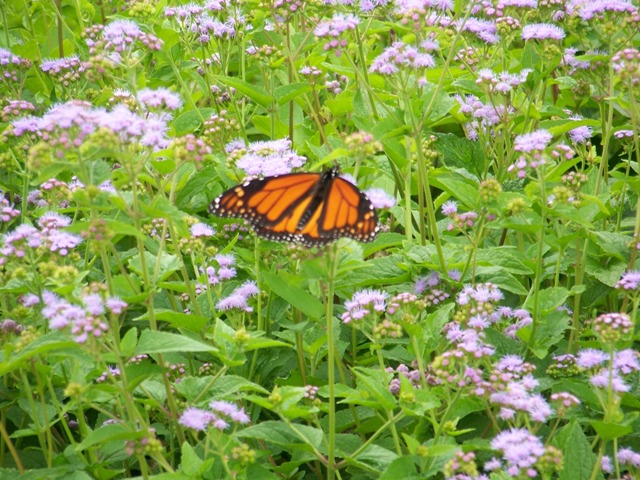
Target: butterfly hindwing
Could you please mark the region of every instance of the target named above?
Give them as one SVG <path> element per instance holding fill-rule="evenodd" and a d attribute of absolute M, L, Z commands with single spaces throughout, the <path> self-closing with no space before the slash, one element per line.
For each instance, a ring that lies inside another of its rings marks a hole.
<path fill-rule="evenodd" d="M 209 211 L 217 216 L 243 218 L 249 221 L 259 236 L 278 241 L 292 241 L 310 245 L 323 245 L 341 237 L 349 237 L 364 242 L 373 240 L 378 230 L 376 213 L 366 196 L 351 183 L 337 176 L 337 168 L 323 173 L 296 173 L 251 180 L 226 191 L 211 203 Z"/>

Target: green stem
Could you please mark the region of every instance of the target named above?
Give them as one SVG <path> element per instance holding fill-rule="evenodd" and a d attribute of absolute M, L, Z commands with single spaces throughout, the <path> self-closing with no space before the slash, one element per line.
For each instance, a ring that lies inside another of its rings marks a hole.
<path fill-rule="evenodd" d="M 536 269 L 533 287 L 534 288 L 533 299 L 532 318 L 533 318 L 530 337 L 527 343 L 528 349 L 535 345 L 535 336 L 538 325 L 540 321 L 539 296 L 543 273 L 543 259 L 545 243 L 546 217 L 547 206 L 546 199 L 546 189 L 544 167 L 541 167 L 539 176 L 540 188 L 540 225 L 536 263 Z"/>
<path fill-rule="evenodd" d="M 327 480 L 333 480 L 335 477 L 336 469 L 335 460 L 336 438 L 336 412 L 335 369 L 336 355 L 334 334 L 333 301 L 335 283 L 335 279 L 337 272 L 337 250 L 335 244 L 328 249 L 327 255 L 328 269 L 328 274 L 326 290 L 325 313 L 327 336 L 327 346 L 328 392 L 329 396 L 328 403 L 328 420 L 329 426 L 328 449 Z"/>

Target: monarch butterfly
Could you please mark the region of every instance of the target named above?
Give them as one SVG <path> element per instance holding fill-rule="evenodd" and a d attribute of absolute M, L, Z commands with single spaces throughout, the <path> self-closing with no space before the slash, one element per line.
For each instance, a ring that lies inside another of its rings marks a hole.
<path fill-rule="evenodd" d="M 364 242 L 373 241 L 379 230 L 377 215 L 371 203 L 359 189 L 348 181 L 338 176 L 338 169 L 334 168 L 323 173 L 293 173 L 250 180 L 228 190 L 214 200 L 209 207 L 210 213 L 223 217 L 235 217 L 248 219 L 259 236 L 272 240 L 297 242 L 310 246 L 327 244 L 341 237 L 348 237 Z"/>

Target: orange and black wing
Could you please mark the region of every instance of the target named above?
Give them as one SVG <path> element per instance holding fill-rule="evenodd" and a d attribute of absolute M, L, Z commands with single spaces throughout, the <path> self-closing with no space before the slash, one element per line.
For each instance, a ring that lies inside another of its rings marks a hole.
<path fill-rule="evenodd" d="M 244 218 L 250 222 L 258 235 L 275 241 L 291 241 L 311 245 L 323 245 L 341 237 L 349 237 L 361 241 L 371 241 L 378 232 L 377 217 L 373 208 L 369 201 L 355 186 L 343 179 L 337 177 L 338 171 L 333 169 L 322 174 L 316 173 L 296 173 L 251 180 L 227 191 L 213 201 L 209 208 L 211 213 L 219 216 Z"/>
<path fill-rule="evenodd" d="M 304 226 L 302 226 L 299 233 L 303 238 L 305 243 L 327 243 L 342 237 L 348 237 L 363 242 L 373 241 L 378 232 L 378 220 L 375 210 L 364 194 L 354 185 L 342 178 L 336 176 L 329 180 L 318 206 Z M 314 242 L 315 238 L 321 240 Z"/>
<path fill-rule="evenodd" d="M 243 218 L 249 221 L 260 236 L 279 241 L 301 241 L 296 236 L 298 232 L 298 226 L 309 208 L 319 187 L 323 175 L 318 173 L 295 173 L 252 180 L 228 190 L 214 200 L 209 207 L 210 213 L 224 217 L 230 217 Z"/>

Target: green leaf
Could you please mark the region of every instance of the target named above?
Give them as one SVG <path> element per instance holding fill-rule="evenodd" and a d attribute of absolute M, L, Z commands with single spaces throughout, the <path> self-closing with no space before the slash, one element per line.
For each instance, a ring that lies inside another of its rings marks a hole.
<path fill-rule="evenodd" d="M 274 444 L 286 448 L 298 449 L 302 446 L 307 445 L 303 450 L 307 450 L 311 446 L 317 446 L 321 444 L 324 436 L 323 431 L 303 424 L 292 423 L 296 430 L 295 432 L 283 422 L 277 421 L 265 421 L 256 425 L 248 427 L 234 435 L 241 438 L 250 438 L 264 441 L 268 444 Z"/>
<path fill-rule="evenodd" d="M 55 331 L 38 338 L 30 343 L 23 349 L 16 353 L 15 352 L 9 353 L 8 349 L 0 350 L 0 376 L 4 375 L 18 368 L 22 367 L 25 361 L 39 355 L 56 351 L 60 351 L 79 348 L 78 344 L 72 340 L 62 332 Z"/>
<path fill-rule="evenodd" d="M 603 253 L 607 256 L 614 256 L 623 261 L 627 261 L 629 256 L 629 246 L 632 240 L 630 236 L 612 232 L 607 232 L 603 231 L 601 232 L 591 232 L 590 237 L 602 250 Z"/>
<path fill-rule="evenodd" d="M 181 136 L 199 129 L 203 123 L 203 121 L 209 119 L 214 111 L 211 107 L 198 110 L 189 110 L 177 117 L 173 123 L 176 135 Z"/>
<path fill-rule="evenodd" d="M 154 312 L 154 318 L 157 320 L 165 321 L 177 328 L 183 328 L 195 332 L 200 332 L 210 320 L 206 317 L 200 316 L 193 314 L 187 314 L 166 309 L 156 309 Z M 133 319 L 135 321 L 145 321 L 149 319 L 149 313 L 147 312 L 142 315 Z"/>
<path fill-rule="evenodd" d="M 278 275 L 265 271 L 262 274 L 262 278 L 271 291 L 285 300 L 293 307 L 297 309 L 310 318 L 319 319 L 323 316 L 324 312 L 323 304 L 315 297 L 309 294 L 306 290 L 292 285 L 293 281 L 287 281 L 284 276 L 284 272 L 280 272 Z"/>
<path fill-rule="evenodd" d="M 390 411 L 395 407 L 397 402 L 394 396 L 389 392 L 388 388 L 389 374 L 381 374 L 380 369 L 372 369 L 360 367 L 354 367 L 353 372 L 358 380 L 358 385 L 357 390 L 365 392 L 376 400 L 380 408 Z"/>
<path fill-rule="evenodd" d="M 528 291 L 516 277 L 510 273 L 504 270 L 504 268 L 500 266 L 487 267 L 479 266 L 476 269 L 476 277 L 478 282 L 490 282 L 496 285 L 501 289 L 520 295 L 527 295 Z"/>
<path fill-rule="evenodd" d="M 538 300 L 538 311 L 544 315 L 553 312 L 559 307 L 564 305 L 570 294 L 569 290 L 563 287 L 550 287 L 539 291 Z M 531 311 L 534 310 L 533 303 L 535 300 L 532 295 L 525 304 L 523 307 Z"/>
<path fill-rule="evenodd" d="M 188 337 L 167 332 L 148 330 L 144 330 L 141 335 L 135 351 L 135 355 L 146 354 L 178 352 L 184 353 L 189 352 L 216 352 L 217 348 L 211 345 L 195 340 L 188 338 Z"/>
<path fill-rule="evenodd" d="M 204 463 L 204 462 L 197 454 L 193 448 L 188 442 L 183 442 L 181 450 L 182 455 L 181 457 L 180 470 L 186 474 L 192 477 L 198 476 Z"/>
<path fill-rule="evenodd" d="M 263 89 L 257 85 L 251 84 L 236 77 L 220 76 L 216 76 L 215 80 L 223 84 L 234 88 L 239 92 L 253 100 L 264 108 L 271 106 L 274 102 L 272 97 Z"/>
<path fill-rule="evenodd" d="M 17 469 L 0 468 L 0 480 L 7 480 L 18 479 L 21 480 L 91 480 L 95 478 L 83 471 L 77 470 L 75 469 L 81 467 L 73 465 L 64 465 L 66 466 L 28 470 L 21 474 Z"/>
<path fill-rule="evenodd" d="M 196 399 L 201 401 L 205 400 L 235 398 L 244 394 L 239 392 L 246 392 L 250 391 L 268 394 L 269 392 L 261 386 L 241 377 L 233 375 L 225 375 L 215 379 L 211 376 L 201 377 L 186 377 L 178 384 L 174 388 L 185 397 L 190 403 Z"/>
<path fill-rule="evenodd" d="M 537 328 L 535 332 L 535 337 L 532 343 L 531 348 L 534 354 L 541 359 L 545 358 L 553 346 L 559 343 L 564 339 L 566 331 L 569 327 L 571 319 L 565 310 L 557 310 L 544 314 L 540 320 Z M 531 326 L 519 330 L 517 335 L 521 338 L 527 338 L 531 331 Z"/>
<path fill-rule="evenodd" d="M 441 168 L 433 170 L 433 176 L 430 177 L 432 184 L 448 193 L 451 197 L 461 202 L 467 209 L 473 209 L 476 207 L 478 195 L 478 184 L 470 179 L 466 178 L 459 174 Z"/>
<path fill-rule="evenodd" d="M 608 286 L 613 288 L 619 280 L 622 274 L 626 271 L 628 266 L 626 261 L 619 260 L 614 257 L 608 259 L 605 257 L 600 258 L 590 255 L 585 259 L 585 270 L 588 274 L 594 276 L 599 281 Z"/>
<path fill-rule="evenodd" d="M 606 422 L 602 421 L 594 420 L 589 422 L 590 424 L 598 434 L 604 441 L 610 441 L 632 433 L 634 428 L 631 422 L 621 423 Z M 637 415 L 635 415 L 636 419 Z"/>
<path fill-rule="evenodd" d="M 247 467 L 246 478 L 253 480 L 280 480 L 281 477 L 272 472 L 259 463 L 250 463 Z"/>
<path fill-rule="evenodd" d="M 526 265 L 515 247 L 501 246 L 482 249 L 479 249 L 476 255 L 476 261 L 481 265 L 487 263 L 491 265 L 499 266 L 507 272 L 517 275 L 529 275 L 533 274 L 533 270 L 528 266 Z"/>
<path fill-rule="evenodd" d="M 377 480 L 416 480 L 422 478 L 417 474 L 417 470 L 415 462 L 413 458 L 409 456 L 402 456 L 404 457 L 397 458 L 389 464 L 387 468 Z"/>
<path fill-rule="evenodd" d="M 553 440 L 553 444 L 563 451 L 563 469 L 559 473 L 558 480 L 586 480 L 591 478 L 592 472 L 596 464 L 597 459 L 591 447 L 590 443 L 577 421 L 572 421 L 561 430 Z"/>
<path fill-rule="evenodd" d="M 310 83 L 294 83 L 280 86 L 274 90 L 274 96 L 278 104 L 282 105 L 303 94 L 312 90 Z"/>
<path fill-rule="evenodd" d="M 135 347 L 137 343 L 137 337 L 138 331 L 135 327 L 129 329 L 126 333 L 122 339 L 120 343 L 120 350 L 123 356 L 131 357 L 134 353 Z"/>
<path fill-rule="evenodd" d="M 260 349 L 276 347 L 280 347 L 293 348 L 290 344 L 276 340 L 264 337 L 262 332 L 252 332 L 250 337 L 243 345 L 243 350 L 246 352 Z"/>
<path fill-rule="evenodd" d="M 284 138 L 289 134 L 288 126 L 279 120 L 279 119 L 264 115 L 254 115 L 252 118 L 252 122 L 256 128 L 259 131 L 270 138 Z"/>
<path fill-rule="evenodd" d="M 151 278 L 161 281 L 166 279 L 181 268 L 182 262 L 178 256 L 168 254 L 163 251 L 160 254 L 160 258 L 150 252 L 145 250 L 144 253 L 146 264 L 147 274 Z M 141 256 L 137 255 L 130 259 L 128 263 L 130 268 L 141 276 L 143 275 Z"/>
<path fill-rule="evenodd" d="M 102 426 L 86 435 L 81 443 L 76 446 L 76 451 L 81 452 L 94 445 L 99 444 L 103 444 L 118 440 L 127 440 L 136 438 L 138 434 L 127 429 L 123 423 L 115 423 Z"/>

